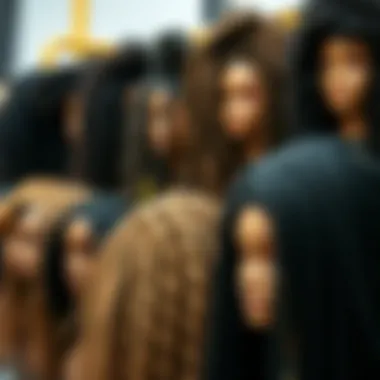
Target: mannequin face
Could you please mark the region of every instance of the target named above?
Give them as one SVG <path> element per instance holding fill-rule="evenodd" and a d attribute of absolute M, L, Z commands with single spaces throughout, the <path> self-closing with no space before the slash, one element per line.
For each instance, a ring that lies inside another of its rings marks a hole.
<path fill-rule="evenodd" d="M 227 136 L 236 141 L 242 141 L 250 135 L 256 129 L 262 126 L 267 109 L 267 97 L 263 81 L 263 77 L 259 67 L 247 61 L 232 61 L 225 66 L 221 73 L 220 80 L 220 87 L 221 95 L 219 107 L 219 120 Z"/>
<path fill-rule="evenodd" d="M 86 219 L 80 219 L 73 222 L 69 227 L 66 233 L 65 240 L 64 273 L 65 278 L 73 295 L 79 298 L 83 294 L 94 270 L 96 259 L 94 251 L 95 247 L 93 240 L 93 233 L 91 224 Z"/>
<path fill-rule="evenodd" d="M 171 111 L 171 97 L 169 93 L 164 90 L 155 90 L 151 92 L 148 103 L 148 137 L 149 145 L 153 152 L 159 156 L 164 157 L 169 153 L 171 141 L 172 124 Z"/>
<path fill-rule="evenodd" d="M 274 316 L 275 296 L 277 277 L 276 267 L 274 257 L 274 237 L 272 224 L 267 214 L 260 209 L 251 207 L 244 210 L 240 215 L 237 221 L 235 235 L 239 252 L 237 264 L 237 289 L 243 316 L 248 326 L 254 328 L 264 329 L 270 327 L 273 321 Z"/>
<path fill-rule="evenodd" d="M 333 113 L 337 117 L 346 117 L 351 115 L 358 116 L 363 116 L 365 103 L 369 92 L 373 74 L 373 69 L 369 47 L 364 42 L 348 37 L 333 36 L 325 40 L 320 48 L 319 67 L 321 94 L 326 105 Z"/>
<path fill-rule="evenodd" d="M 24 213 L 16 224 L 11 234 L 6 240 L 4 244 L 4 261 L 6 268 L 18 278 L 30 280 L 36 278 L 41 270 L 42 262 L 42 257 L 44 238 L 44 229 L 45 227 L 43 213 L 39 208 L 31 208 Z"/>

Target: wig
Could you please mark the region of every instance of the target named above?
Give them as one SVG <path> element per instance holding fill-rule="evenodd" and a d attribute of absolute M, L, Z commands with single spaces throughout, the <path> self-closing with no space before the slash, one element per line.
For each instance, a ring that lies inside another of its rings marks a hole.
<path fill-rule="evenodd" d="M 42 271 L 31 281 L 18 277 L 13 273 L 9 273 L 5 267 L 2 290 L 4 294 L 6 305 L 2 327 L 6 333 L 5 336 L 11 349 L 10 355 L 17 358 L 19 349 L 16 337 L 24 336 L 26 347 L 26 355 L 33 350 L 42 356 L 39 369 L 42 379 L 51 379 L 56 378 L 55 336 L 51 317 L 47 308 L 45 290 L 42 279 Z M 40 210 L 43 223 L 43 234 L 44 244 L 48 243 L 52 226 L 57 218 L 69 208 L 80 202 L 90 195 L 90 191 L 80 186 L 58 180 L 41 178 L 28 180 L 21 184 L 5 199 L 1 221 L 3 238 L 6 241 L 14 229 L 22 216 L 31 207 L 36 207 Z"/>
<path fill-rule="evenodd" d="M 129 207 L 129 203 L 124 198 L 110 194 L 103 193 L 101 194 L 96 194 L 90 199 L 67 211 L 57 222 L 52 232 L 52 236 L 46 248 L 45 262 L 44 271 L 50 311 L 57 319 L 65 318 L 72 309 L 73 303 L 67 283 L 65 282 L 63 270 L 64 250 L 64 234 L 74 221 L 84 219 L 90 223 L 93 236 L 95 240 L 94 254 L 98 253 L 100 247 L 103 241 L 116 225 L 121 217 L 125 214 Z"/>
<path fill-rule="evenodd" d="M 319 47 L 325 38 L 332 35 L 342 35 L 362 40 L 370 47 L 374 69 L 374 76 L 365 112 L 366 120 L 370 129 L 369 144 L 378 151 L 379 147 L 379 130 L 378 126 L 380 118 L 378 103 L 380 91 L 379 69 L 380 61 L 380 51 L 378 42 L 379 26 L 377 21 L 379 14 L 378 5 L 372 0 L 357 2 L 349 0 L 341 1 L 321 1 L 312 1 L 303 14 L 301 27 L 295 39 L 292 66 L 293 70 L 292 87 L 294 93 L 295 113 L 296 118 L 295 123 L 296 131 L 303 134 L 308 133 L 320 134 L 335 133 L 337 129 L 337 121 L 325 105 L 318 90 L 317 79 L 317 58 Z"/>
<path fill-rule="evenodd" d="M 101 264 L 83 315 L 84 333 L 82 347 L 82 378 L 125 380 L 158 378 L 165 379 L 198 379 L 202 365 L 203 349 L 209 281 L 212 274 L 217 249 L 216 244 L 219 219 L 219 205 L 215 200 L 201 194 L 182 191 L 176 191 L 165 195 L 139 208 L 121 224 L 105 245 Z"/>
<path fill-rule="evenodd" d="M 151 95 L 156 91 L 162 91 L 170 96 L 170 112 L 172 112 L 173 104 L 181 98 L 182 94 L 182 79 L 189 48 L 189 43 L 185 35 L 180 31 L 175 30 L 164 33 L 157 38 L 151 46 L 149 60 L 149 73 L 143 90 L 131 100 L 133 107 L 137 112 L 133 113 L 134 123 L 134 134 L 139 138 L 130 139 L 131 143 L 131 151 L 134 151 L 135 163 L 134 180 L 137 185 L 137 196 L 141 198 L 154 193 L 178 181 L 178 169 L 182 166 L 183 156 L 176 154 L 174 158 L 174 153 L 169 146 L 168 157 L 163 158 L 157 156 L 149 145 L 148 136 L 148 106 Z M 139 141 L 138 145 L 135 141 Z"/>
<path fill-rule="evenodd" d="M 169 90 L 175 95 L 180 90 L 180 83 L 183 73 L 184 66 L 186 61 L 189 47 L 189 43 L 185 34 L 179 30 L 174 30 L 162 34 L 154 41 L 150 62 L 150 75 L 152 86 L 160 85 Z"/>
<path fill-rule="evenodd" d="M 122 49 L 113 57 L 101 63 L 91 74 L 87 81 L 87 88 L 84 97 L 84 129 L 82 147 L 82 159 L 83 163 L 80 175 L 88 184 L 102 190 L 124 189 L 126 175 L 125 171 L 128 152 L 124 152 L 127 143 L 126 139 L 129 137 L 126 113 L 131 111 L 131 109 L 126 110 L 125 94 L 146 75 L 148 62 L 147 53 L 143 45 L 137 44 L 130 44 Z"/>
<path fill-rule="evenodd" d="M 198 157 L 198 173 L 202 175 L 202 167 L 209 166 L 215 180 L 213 186 L 223 192 L 239 166 L 244 164 L 241 145 L 231 142 L 223 131 L 217 119 L 219 74 L 225 63 L 234 58 L 246 60 L 259 65 L 262 71 L 269 90 L 270 102 L 266 117 L 269 131 L 270 145 L 275 146 L 282 141 L 285 135 L 286 125 L 284 112 L 285 108 L 284 95 L 284 80 L 285 76 L 283 35 L 272 22 L 257 14 L 247 13 L 243 14 L 230 14 L 217 25 L 214 32 L 209 41 L 204 47 L 194 52 L 187 69 L 186 96 L 197 140 L 194 145 L 195 152 L 194 156 Z M 208 187 L 207 181 L 211 175 L 207 173 L 205 178 L 200 177 L 195 180 Z"/>
<path fill-rule="evenodd" d="M 94 195 L 91 199 L 68 210 L 58 219 L 52 229 L 50 238 L 45 248 L 43 268 L 43 280 L 46 291 L 46 305 L 48 313 L 51 318 L 55 336 L 55 348 L 59 372 L 66 372 L 70 364 L 77 345 L 77 341 L 81 331 L 78 323 L 77 312 L 80 307 L 80 303 L 74 301 L 74 297 L 70 291 L 64 271 L 65 241 L 65 234 L 72 223 L 80 219 L 88 222 L 91 227 L 91 238 L 93 242 L 91 254 L 97 254 L 105 238 L 112 230 L 126 211 L 129 203 L 121 197 L 103 193 Z"/>
<path fill-rule="evenodd" d="M 79 72 L 78 68 L 68 68 L 60 71 L 34 72 L 28 75 L 15 84 L 10 98 L 4 106 L 0 116 L 0 182 L 12 182 L 31 175 L 54 175 L 66 173 L 68 148 L 64 138 L 63 125 L 64 104 L 77 82 Z"/>
<path fill-rule="evenodd" d="M 0 215 L 1 215 L 3 207 L 5 200 L 11 191 L 12 191 L 13 187 L 12 185 L 8 184 L 9 185 L 4 185 L 1 187 L 0 188 Z M 0 281 L 1 283 L 2 265 L 2 245 L 0 245 Z"/>

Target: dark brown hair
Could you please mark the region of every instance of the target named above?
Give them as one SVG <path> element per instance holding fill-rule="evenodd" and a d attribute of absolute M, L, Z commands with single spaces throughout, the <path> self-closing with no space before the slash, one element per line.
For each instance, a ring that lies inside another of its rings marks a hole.
<path fill-rule="evenodd" d="M 285 132 L 284 103 L 283 95 L 284 83 L 284 36 L 274 23 L 268 20 L 263 16 L 253 13 L 238 14 L 229 15 L 216 26 L 208 44 L 194 52 L 187 69 L 186 87 L 186 99 L 192 118 L 192 123 L 197 139 L 194 145 L 194 155 L 198 160 L 197 172 L 201 174 L 204 164 L 211 166 L 211 172 L 207 173 L 205 178 L 195 178 L 199 183 L 206 187 L 214 186 L 219 190 L 223 191 L 240 165 L 244 163 L 241 146 L 237 146 L 226 137 L 217 119 L 218 95 L 218 77 L 221 68 L 230 58 L 239 58 L 258 63 L 263 72 L 270 94 L 270 108 L 267 116 L 270 142 L 273 147 L 283 140 Z M 213 184 L 205 182 L 211 176 L 215 176 Z"/>

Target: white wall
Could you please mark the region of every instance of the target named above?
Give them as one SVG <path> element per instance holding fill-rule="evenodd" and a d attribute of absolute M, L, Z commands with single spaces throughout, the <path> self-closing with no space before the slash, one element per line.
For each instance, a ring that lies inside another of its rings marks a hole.
<path fill-rule="evenodd" d="M 201 0 L 92 0 L 93 5 L 92 32 L 97 37 L 112 40 L 119 40 L 131 35 L 145 37 L 151 35 L 158 30 L 177 26 L 192 27 L 200 23 L 201 17 Z M 63 34 L 69 29 L 69 5 L 72 0 L 20 0 L 21 4 L 16 33 L 13 68 L 15 73 L 21 72 L 37 64 L 43 47 L 52 37 Z"/>
<path fill-rule="evenodd" d="M 303 0 L 230 0 L 230 3 L 235 5 L 244 7 L 253 6 L 259 9 L 270 12 L 285 9 L 291 7 L 295 7 L 303 3 Z"/>

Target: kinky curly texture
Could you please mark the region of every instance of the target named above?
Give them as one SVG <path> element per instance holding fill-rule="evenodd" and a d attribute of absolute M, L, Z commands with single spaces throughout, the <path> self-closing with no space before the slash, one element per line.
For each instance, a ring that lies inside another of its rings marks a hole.
<path fill-rule="evenodd" d="M 172 192 L 136 210 L 119 228 L 104 247 L 100 269 L 88 300 L 83 320 L 84 334 L 82 353 L 84 357 L 82 379 L 104 380 L 108 379 L 125 380 L 163 379 L 167 380 L 198 379 L 202 364 L 204 331 L 210 278 L 212 278 L 213 265 L 217 248 L 216 244 L 219 218 L 219 205 L 212 199 L 203 195 L 186 192 Z"/>

